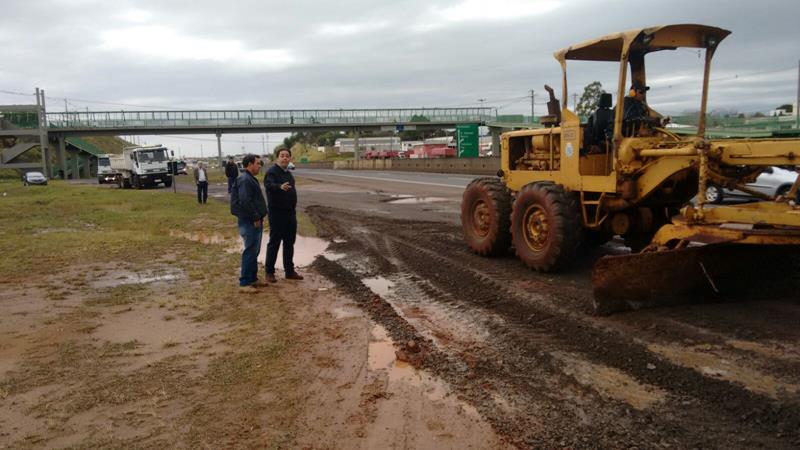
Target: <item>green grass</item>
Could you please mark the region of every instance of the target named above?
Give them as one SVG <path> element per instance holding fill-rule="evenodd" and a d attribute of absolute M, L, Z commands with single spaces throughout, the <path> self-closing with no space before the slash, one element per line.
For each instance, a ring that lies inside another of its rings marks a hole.
<path fill-rule="evenodd" d="M 234 220 L 226 203 L 212 200 L 206 206 L 199 208 L 193 195 L 166 193 L 164 189 L 142 190 L 101 189 L 95 186 L 79 186 L 56 180 L 45 186 L 22 187 L 18 182 L 0 181 L 0 253 L 0 271 L 8 281 L 18 278 L 51 273 L 63 265 L 88 264 L 96 262 L 144 263 L 155 260 L 177 248 L 183 248 L 195 243 L 170 235 L 170 231 L 194 233 L 219 234 L 230 238 L 232 243 L 239 242 Z M 312 235 L 317 233 L 307 216 L 301 214 L 299 218 L 301 234 Z"/>
<path fill-rule="evenodd" d="M 199 212 L 193 197 L 157 191 L 133 191 L 110 189 L 99 189 L 94 186 L 73 186 L 60 181 L 53 181 L 47 186 L 22 187 L 18 183 L 0 182 L 0 228 L 5 231 L 0 236 L 0 251 L 5 256 L 0 262 L 0 271 L 10 278 L 54 271 L 62 264 L 83 264 L 99 261 L 143 261 L 156 258 L 167 252 L 176 238 L 170 237 L 169 230 L 218 232 L 231 230 L 227 205 L 215 201 Z"/>

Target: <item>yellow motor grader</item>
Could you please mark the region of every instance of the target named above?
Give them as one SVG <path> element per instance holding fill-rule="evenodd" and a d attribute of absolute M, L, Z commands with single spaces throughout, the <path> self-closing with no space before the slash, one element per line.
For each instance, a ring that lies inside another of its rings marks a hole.
<path fill-rule="evenodd" d="M 508 132 L 501 136 L 501 169 L 496 177 L 475 179 L 463 193 L 461 217 L 465 239 L 472 250 L 481 255 L 498 255 L 514 248 L 518 257 L 529 267 L 543 273 L 567 268 L 582 247 L 605 242 L 617 235 L 623 237 L 633 253 L 600 258 L 592 272 L 596 310 L 600 314 L 633 308 L 696 299 L 723 299 L 754 292 L 769 296 L 798 296 L 800 260 L 800 208 L 795 204 L 799 181 L 795 181 L 789 193 L 772 199 L 745 186 L 770 166 L 800 166 L 800 139 L 706 139 L 706 116 L 711 59 L 719 43 L 731 32 L 723 29 L 689 23 L 638 29 L 609 35 L 558 51 L 554 56 L 562 66 L 562 108 L 550 87 L 549 115 L 541 119 L 544 128 Z M 706 53 L 696 134 L 686 137 L 674 133 L 660 114 L 646 106 L 644 117 L 625 117 L 627 85 L 646 87 L 645 59 L 649 53 L 681 48 L 702 49 Z M 602 95 L 599 108 L 585 125 L 567 106 L 567 60 L 619 62 L 616 108 L 611 108 L 609 94 Z M 707 208 L 704 194 L 708 183 L 748 192 L 767 201 Z"/>

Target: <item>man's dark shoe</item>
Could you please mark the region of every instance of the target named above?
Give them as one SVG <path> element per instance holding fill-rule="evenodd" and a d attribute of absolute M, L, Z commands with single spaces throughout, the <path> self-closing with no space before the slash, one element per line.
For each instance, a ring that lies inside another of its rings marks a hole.
<path fill-rule="evenodd" d="M 267 273 L 265 277 L 265 280 L 271 283 L 276 283 L 277 281 L 277 280 L 274 274 L 268 273 Z"/>
<path fill-rule="evenodd" d="M 303 280 L 304 278 L 303 276 L 295 272 L 293 272 L 285 275 L 285 278 L 291 280 Z"/>

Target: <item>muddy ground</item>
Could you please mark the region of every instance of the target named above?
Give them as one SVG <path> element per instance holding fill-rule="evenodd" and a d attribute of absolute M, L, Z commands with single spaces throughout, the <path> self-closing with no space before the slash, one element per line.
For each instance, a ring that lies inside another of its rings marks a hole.
<path fill-rule="evenodd" d="M 798 448 L 800 437 L 800 300 L 777 302 L 764 297 L 728 304 L 686 305 L 624 313 L 608 317 L 595 317 L 591 309 L 590 267 L 602 255 L 627 251 L 616 242 L 585 253 L 571 274 L 543 275 L 530 272 L 514 257 L 482 258 L 468 252 L 457 224 L 457 201 L 448 190 L 450 201 L 423 202 L 415 213 L 391 207 L 398 193 L 409 189 L 396 184 L 373 192 L 375 205 L 326 201 L 322 207 L 307 199 L 308 211 L 323 237 L 335 242 L 330 250 L 346 256 L 318 260 L 314 267 L 365 306 L 398 342 L 420 341 L 423 353 L 411 356 L 415 363 L 448 381 L 465 401 L 472 403 L 500 434 L 522 448 Z"/>
<path fill-rule="evenodd" d="M 317 249 L 302 283 L 280 282 L 262 296 L 241 296 L 230 288 L 236 273 L 235 254 L 225 253 L 236 234 L 176 233 L 179 244 L 153 266 L 139 262 L 82 264 L 46 277 L 5 281 L 0 292 L 0 448 L 83 447 L 470 448 L 799 448 L 800 440 L 800 300 L 779 302 L 760 298 L 729 304 L 685 305 L 598 317 L 592 315 L 589 275 L 594 260 L 604 254 L 626 251 L 614 242 L 584 255 L 570 274 L 540 275 L 525 269 L 513 256 L 483 258 L 471 254 L 462 242 L 458 220 L 460 190 L 413 184 L 337 179 L 298 173 L 301 206 L 328 245 L 299 245 Z M 213 185 L 210 197 L 224 200 L 224 185 Z"/>

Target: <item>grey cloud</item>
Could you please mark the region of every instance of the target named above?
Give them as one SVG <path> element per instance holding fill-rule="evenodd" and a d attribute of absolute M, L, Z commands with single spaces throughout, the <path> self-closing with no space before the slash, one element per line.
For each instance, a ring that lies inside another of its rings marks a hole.
<path fill-rule="evenodd" d="M 753 73 L 796 67 L 800 29 L 794 24 L 799 9 L 795 0 L 698 2 L 682 0 L 658 3 L 624 0 L 610 2 L 568 1 L 546 14 L 502 20 L 469 20 L 421 32 L 414 27 L 431 20 L 430 10 L 460 4 L 460 0 L 379 2 L 367 0 L 323 1 L 214 1 L 206 0 L 103 2 L 4 0 L 0 38 L 0 89 L 30 92 L 38 85 L 54 96 L 169 107 L 202 108 L 248 108 L 375 107 L 475 105 L 480 97 L 499 107 L 535 88 L 539 102 L 544 100 L 542 85 L 548 82 L 560 92 L 560 69 L 551 54 L 559 48 L 615 31 L 667 23 L 706 23 L 734 31 L 717 52 L 712 77 L 739 74 L 742 78 L 712 86 L 711 107 L 737 108 L 743 111 L 767 110 L 796 98 L 796 78 L 746 76 Z M 185 38 L 239 42 L 244 50 L 285 49 L 303 60 L 298 64 L 269 68 L 208 60 L 166 59 L 102 48 L 102 33 L 136 25 L 121 14 L 131 9 L 152 13 L 140 25 L 162 26 Z M 690 85 L 654 85 L 650 102 L 662 101 L 674 113 L 699 102 Z M 699 74 L 697 60 L 690 52 L 676 52 L 674 61 L 647 66 L 651 78 Z M 588 65 L 570 65 L 570 91 L 579 92 L 601 72 Z M 368 25 L 348 35 L 320 34 L 321 27 L 351 26 Z M 529 112 L 529 102 L 522 100 L 506 106 L 501 113 Z M 0 103 L 16 103 L 30 100 L 0 93 Z M 109 106 L 72 101 L 72 105 L 100 110 Z M 606 89 L 613 90 L 614 69 L 610 77 L 602 80 Z M 497 2 L 486 2 L 487 11 L 497 7 Z M 62 107 L 56 100 L 50 107 Z"/>

